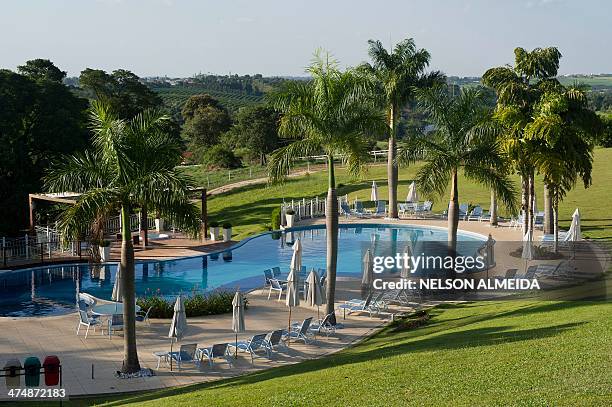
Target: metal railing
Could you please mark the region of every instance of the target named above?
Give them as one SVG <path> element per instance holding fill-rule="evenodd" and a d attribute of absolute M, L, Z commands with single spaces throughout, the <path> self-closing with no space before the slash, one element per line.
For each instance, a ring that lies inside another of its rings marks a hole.
<path fill-rule="evenodd" d="M 304 219 L 308 219 L 325 216 L 326 212 L 326 198 L 317 196 L 312 198 L 292 199 L 291 201 L 283 202 L 281 205 L 281 226 L 287 226 L 286 215 L 287 210 L 291 209 L 295 212 L 294 217 L 295 222 Z M 346 195 L 338 197 L 338 207 L 340 207 L 341 202 L 348 201 L 348 196 Z"/>
<path fill-rule="evenodd" d="M 88 242 L 62 242 L 60 234 L 55 230 L 49 227 L 36 227 L 34 235 L 27 235 L 17 238 L 8 238 L 4 237 L 0 238 L 0 266 L 5 267 L 17 264 L 44 263 L 52 259 L 60 257 L 81 256 L 81 253 L 88 250 L 89 246 Z"/>

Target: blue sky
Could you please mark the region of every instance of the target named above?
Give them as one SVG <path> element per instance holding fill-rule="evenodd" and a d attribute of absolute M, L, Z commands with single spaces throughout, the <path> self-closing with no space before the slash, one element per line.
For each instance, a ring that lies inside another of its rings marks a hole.
<path fill-rule="evenodd" d="M 544 0 L 384 1 L 312 0 L 308 1 L 236 0 L 197 1 L 184 0 L 12 0 L 2 2 L 0 17 L 0 67 L 12 69 L 31 58 L 49 58 L 70 75 L 76 75 L 86 67 L 110 70 L 121 68 L 129 69 L 142 76 L 162 75 L 187 76 L 200 72 L 225 73 L 261 73 L 265 75 L 301 75 L 317 46 L 329 50 L 345 66 L 353 66 L 367 59 L 367 39 L 380 39 L 386 45 L 412 36 L 419 47 L 427 48 L 432 53 L 432 68 L 441 70 L 450 75 L 479 76 L 489 67 L 511 63 L 514 47 L 558 46 L 563 55 L 560 73 L 612 73 L 612 55 L 608 45 L 612 35 L 612 2 L 604 0 Z"/>

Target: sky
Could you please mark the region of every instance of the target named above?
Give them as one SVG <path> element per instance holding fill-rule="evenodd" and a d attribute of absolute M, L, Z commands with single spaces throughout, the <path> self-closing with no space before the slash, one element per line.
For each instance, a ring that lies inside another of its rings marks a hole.
<path fill-rule="evenodd" d="M 612 1 L 604 0 L 420 0 L 393 1 L 389 0 L 311 0 L 307 1 L 287 0 L 3 0 L 0 4 L 0 68 L 14 69 L 28 59 L 41 58 L 50 59 L 70 76 L 76 76 L 87 67 L 107 70 L 128 69 L 140 76 L 159 76 L 184 77 L 199 73 L 301 76 L 318 47 L 330 51 L 343 67 L 354 66 L 367 60 L 367 40 L 377 39 L 387 46 L 412 36 L 419 48 L 425 48 L 431 52 L 431 68 L 441 70 L 448 75 L 479 76 L 490 67 L 513 63 L 513 48 L 558 47 L 563 55 L 559 74 L 584 73 L 612 73 L 612 55 L 608 45 L 612 35 Z"/>

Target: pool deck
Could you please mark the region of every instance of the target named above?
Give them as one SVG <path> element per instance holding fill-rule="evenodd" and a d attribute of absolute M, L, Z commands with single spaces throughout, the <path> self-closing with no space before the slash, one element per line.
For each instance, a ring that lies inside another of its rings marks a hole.
<path fill-rule="evenodd" d="M 216 380 L 329 355 L 361 340 L 384 326 L 391 319 L 388 314 L 370 318 L 366 315 L 351 315 L 342 320 L 342 315 L 336 314 L 345 327 L 334 336 L 317 338 L 312 344 L 292 343 L 290 347 L 275 353 L 273 358 L 258 357 L 252 366 L 248 355 L 240 354 L 233 369 L 222 363 L 211 369 L 205 364 L 200 370 L 189 364 L 180 372 L 170 370 L 166 366 L 156 369 L 157 360 L 152 353 L 169 349 L 169 320 L 152 320 L 150 326 L 138 323 L 137 338 L 141 367 L 154 369 L 156 375 L 148 378 L 120 379 L 114 377 L 114 373 L 120 369 L 123 355 L 123 339 L 120 333 L 111 338 L 94 331 L 85 339 L 83 329 L 78 337 L 75 333 L 78 316 L 74 313 L 69 315 L 40 317 L 18 318 L 0 317 L 0 365 L 13 356 L 22 360 L 34 354 L 42 360 L 46 355 L 56 354 L 62 362 L 64 374 L 64 386 L 68 394 L 74 397 L 97 394 L 140 391 L 185 385 Z M 249 306 L 246 312 L 246 332 L 239 335 L 239 339 L 246 339 L 253 335 L 287 327 L 288 311 L 283 301 L 267 300 L 267 291 L 257 290 L 248 294 Z M 188 319 L 189 329 L 181 343 L 197 343 L 200 347 L 222 342 L 233 342 L 235 337 L 231 329 L 231 314 Z M 139 259 L 164 259 L 196 255 L 227 247 L 227 244 L 207 243 L 175 238 L 154 243 L 155 247 L 149 250 L 136 252 Z M 521 230 L 505 227 L 491 227 L 485 222 L 459 222 L 461 230 L 492 236 L 496 241 L 513 241 L 520 247 Z M 359 296 L 360 280 L 339 277 L 337 288 L 337 303 Z M 394 223 L 446 227 L 446 220 L 404 220 L 398 221 L 375 219 L 342 220 L 341 223 Z M 505 253 L 496 253 L 497 267 L 502 270 L 517 264 L 517 258 Z M 316 309 L 300 306 L 292 311 L 292 321 L 300 321 L 304 318 L 317 315 Z M 402 313 L 413 311 L 409 308 L 390 306 L 390 313 Z M 0 400 L 7 398 L 5 384 L 3 380 L 0 384 Z M 303 221 L 299 226 L 322 223 L 323 219 Z M 539 241 L 537 232 L 534 241 Z"/>

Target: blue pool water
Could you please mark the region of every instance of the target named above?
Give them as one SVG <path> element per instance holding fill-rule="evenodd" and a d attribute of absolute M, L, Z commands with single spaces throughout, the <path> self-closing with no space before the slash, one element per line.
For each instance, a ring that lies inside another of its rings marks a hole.
<path fill-rule="evenodd" d="M 246 290 L 261 286 L 263 282 L 263 270 L 277 265 L 287 273 L 293 249 L 288 243 L 300 238 L 303 248 L 302 264 L 309 269 L 325 268 L 326 254 L 326 239 L 324 225 L 304 228 L 297 228 L 280 239 L 269 232 L 252 238 L 224 252 L 177 260 L 141 263 L 136 264 L 136 296 L 155 294 L 171 295 L 216 289 L 237 289 Z M 103 299 L 110 299 L 117 268 L 116 264 L 94 266 L 86 265 L 63 265 L 5 272 L 0 272 L 0 316 L 26 316 L 60 314 L 74 310 L 77 292 L 86 292 Z M 363 245 L 384 247 L 387 242 L 404 242 L 411 240 L 418 249 L 419 242 L 430 241 L 446 242 L 448 232 L 444 229 L 408 226 L 363 224 L 340 225 L 339 241 L 338 276 L 360 275 Z M 480 243 L 483 239 L 480 235 L 460 234 L 459 241 Z"/>

